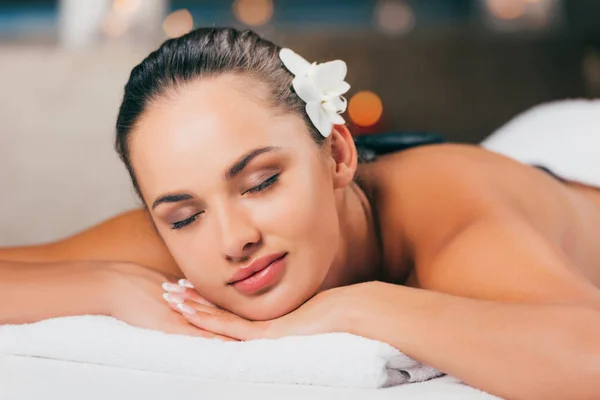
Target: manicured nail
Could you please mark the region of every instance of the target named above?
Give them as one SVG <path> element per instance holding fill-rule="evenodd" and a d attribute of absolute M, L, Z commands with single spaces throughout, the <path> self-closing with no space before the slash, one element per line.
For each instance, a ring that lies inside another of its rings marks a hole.
<path fill-rule="evenodd" d="M 177 308 L 184 313 L 191 315 L 197 314 L 196 313 L 196 311 L 191 307 L 185 304 L 177 304 Z"/>
<path fill-rule="evenodd" d="M 184 287 L 187 288 L 191 288 L 193 289 L 194 287 L 190 281 L 186 279 L 180 279 L 178 282 L 179 285 Z"/>
<path fill-rule="evenodd" d="M 166 301 L 170 303 L 179 304 L 184 303 L 185 300 L 181 297 L 170 293 L 165 293 L 164 292 L 163 297 Z"/>
<path fill-rule="evenodd" d="M 172 283 L 166 282 L 162 284 L 162 288 L 166 291 L 172 293 L 185 293 L 186 290 L 185 287 Z"/>

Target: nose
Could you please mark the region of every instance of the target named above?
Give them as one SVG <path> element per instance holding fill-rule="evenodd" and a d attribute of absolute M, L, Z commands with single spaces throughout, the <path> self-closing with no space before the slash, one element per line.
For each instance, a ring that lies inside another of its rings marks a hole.
<path fill-rule="evenodd" d="M 261 234 L 246 211 L 234 206 L 232 207 L 221 207 L 217 212 L 221 247 L 224 257 L 231 261 L 243 261 L 251 256 L 258 246 L 261 240 Z"/>

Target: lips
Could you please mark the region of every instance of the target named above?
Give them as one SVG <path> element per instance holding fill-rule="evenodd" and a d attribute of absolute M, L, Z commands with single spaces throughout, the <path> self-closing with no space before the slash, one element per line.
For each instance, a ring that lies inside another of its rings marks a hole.
<path fill-rule="evenodd" d="M 284 257 L 287 253 L 283 252 L 265 256 L 254 260 L 238 269 L 238 271 L 232 275 L 228 281 L 228 284 L 234 284 L 245 279 L 258 272 L 266 268 L 271 264 Z"/>

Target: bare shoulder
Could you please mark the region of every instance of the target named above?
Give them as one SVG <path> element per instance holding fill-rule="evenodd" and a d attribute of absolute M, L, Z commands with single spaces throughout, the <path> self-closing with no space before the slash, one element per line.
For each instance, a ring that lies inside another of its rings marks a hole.
<path fill-rule="evenodd" d="M 596 230 L 600 223 L 600 208 L 578 191 L 542 171 L 475 147 L 463 146 L 434 146 L 399 153 L 383 159 L 367 168 L 372 178 L 375 207 L 381 227 L 384 263 L 389 276 L 407 278 L 396 282 L 464 297 L 501 301 L 524 301 L 542 303 L 590 305 L 598 307 L 600 272 L 597 261 L 600 255 Z M 409 245 L 400 250 L 410 257 L 410 265 L 398 265 L 399 238 Z"/>
<path fill-rule="evenodd" d="M 386 156 L 373 163 L 364 166 L 364 171 L 376 195 L 377 207 L 382 219 L 389 222 L 387 228 L 391 233 L 400 226 L 407 239 L 412 242 L 425 242 L 434 247 L 442 246 L 464 227 L 476 219 L 495 214 L 513 212 L 550 232 L 554 232 L 567 217 L 569 197 L 564 186 L 544 172 L 474 145 L 443 144 L 420 147 Z"/>
<path fill-rule="evenodd" d="M 146 211 L 141 209 L 137 209 L 120 214 L 67 238 L 51 243 L 31 246 L 12 248 L 0 248 L 0 259 L 19 261 L 44 262 L 78 260 L 97 260 L 126 261 L 144 265 L 176 275 L 181 275 L 181 272 L 164 243 L 156 231 L 152 222 Z"/>
<path fill-rule="evenodd" d="M 429 188 L 431 181 L 443 186 L 445 181 L 452 185 L 468 180 L 489 179 L 499 178 L 504 175 L 511 175 L 515 173 L 524 173 L 538 175 L 539 172 L 531 167 L 499 154 L 487 150 L 479 146 L 466 144 L 439 144 L 422 146 L 381 157 L 374 163 L 368 164 L 373 173 L 386 177 L 391 177 L 394 182 L 415 184 L 420 181 L 426 181 Z"/>

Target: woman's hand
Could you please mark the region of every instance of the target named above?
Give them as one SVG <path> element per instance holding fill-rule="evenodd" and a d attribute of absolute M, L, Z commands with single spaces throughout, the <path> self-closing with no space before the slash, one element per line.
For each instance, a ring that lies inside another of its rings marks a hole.
<path fill-rule="evenodd" d="M 228 337 L 204 330 L 191 324 L 179 313 L 174 313 L 163 296 L 163 291 L 168 287 L 172 289 L 179 287 L 184 290 L 186 288 L 176 283 L 176 277 L 168 275 L 162 272 L 146 267 L 131 263 L 115 263 L 106 269 L 109 273 L 108 286 L 108 301 L 109 315 L 134 326 L 162 331 L 167 333 L 197 336 L 227 340 L 234 340 Z M 197 294 L 187 300 L 189 304 L 209 303 L 205 301 Z"/>
<path fill-rule="evenodd" d="M 189 322 L 202 330 L 239 340 L 251 340 L 265 338 L 278 338 L 286 336 L 309 335 L 332 332 L 345 332 L 348 325 L 348 319 L 344 304 L 350 298 L 349 294 L 357 285 L 341 287 L 320 292 L 297 309 L 281 317 L 267 321 L 250 321 L 217 307 L 192 300 L 197 294 L 193 289 L 187 289 L 185 297 L 191 300 L 170 304 L 172 309 L 179 312 Z"/>

